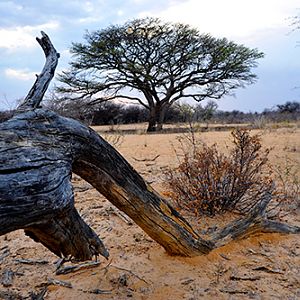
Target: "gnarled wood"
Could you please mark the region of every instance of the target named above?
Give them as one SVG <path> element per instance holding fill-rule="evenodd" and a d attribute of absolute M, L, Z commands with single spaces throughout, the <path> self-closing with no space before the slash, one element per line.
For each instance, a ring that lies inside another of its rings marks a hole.
<path fill-rule="evenodd" d="M 265 212 L 267 206 L 272 199 L 272 191 L 267 191 L 262 197 L 256 206 L 243 218 L 234 221 L 229 224 L 217 232 L 212 236 L 212 240 L 215 248 L 220 247 L 226 244 L 232 240 L 243 238 L 255 233 L 260 233 L 267 232 L 271 233 L 275 232 L 280 233 L 300 233 L 300 227 L 295 226 L 291 226 L 287 224 L 282 223 L 273 221 L 267 219 Z"/>
<path fill-rule="evenodd" d="M 71 207 L 70 210 L 66 210 L 60 214 L 55 215 L 51 220 L 48 220 L 25 228 L 25 233 L 37 242 L 41 243 L 57 255 L 61 257 L 67 257 L 71 255 L 82 260 L 87 260 L 94 256 L 96 257 L 100 254 L 106 258 L 108 258 L 109 254 L 102 242 L 91 228 L 83 221 L 74 207 Z"/>
<path fill-rule="evenodd" d="M 52 44 L 48 36 L 43 32 L 41 32 L 42 36 L 41 40 L 38 36 L 36 39 L 42 48 L 46 57 L 46 62 L 41 74 L 37 76 L 36 81 L 23 102 L 17 109 L 20 113 L 21 111 L 28 110 L 38 107 L 43 98 L 44 95 L 47 90 L 48 86 L 54 75 L 56 67 L 58 63 L 58 59 L 60 55 L 56 50 Z"/>
<path fill-rule="evenodd" d="M 0 234 L 16 229 L 32 226 L 44 220 L 49 220 L 53 223 L 53 217 L 64 213 L 74 204 L 71 183 L 71 170 L 90 183 L 112 203 L 129 216 L 170 253 L 191 256 L 209 252 L 212 248 L 212 244 L 201 239 L 186 221 L 162 198 L 153 190 L 119 153 L 95 132 L 76 121 L 59 116 L 53 112 L 41 109 L 36 110 L 19 115 L 0 125 L 1 141 L 0 140 L 1 150 L 7 154 L 0 157 L 0 191 L 1 195 L 0 214 L 0 229 Z M 15 210 L 8 210 L 13 204 Z M 1 182 L 1 173 L 4 177 Z"/>
<path fill-rule="evenodd" d="M 234 222 L 215 235 L 211 240 L 204 240 L 172 206 L 149 186 L 142 178 L 116 150 L 91 129 L 74 120 L 62 117 L 50 111 L 38 108 L 42 96 L 52 77 L 56 65 L 54 57 L 59 58 L 47 36 L 43 34 L 44 41 L 40 40 L 41 45 L 46 44 L 43 48 L 47 58 L 44 70 L 35 83 L 25 101 L 19 108 L 18 114 L 0 125 L 0 235 L 23 227 L 26 234 L 59 256 L 65 257 L 72 256 L 80 260 L 89 259 L 100 254 L 107 258 L 108 252 L 97 235 L 81 218 L 75 209 L 71 177 L 73 171 L 91 184 L 111 202 L 130 217 L 150 236 L 165 248 L 167 252 L 174 255 L 195 256 L 206 253 L 232 239 L 245 235 L 253 229 L 262 231 L 299 233 L 299 228 L 269 221 L 264 216 L 265 208 L 271 198 L 271 194 L 266 194 L 259 204 L 245 219 Z"/>

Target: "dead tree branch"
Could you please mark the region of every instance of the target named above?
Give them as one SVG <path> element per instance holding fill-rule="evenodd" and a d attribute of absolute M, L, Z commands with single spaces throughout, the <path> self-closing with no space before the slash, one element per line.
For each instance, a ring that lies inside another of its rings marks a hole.
<path fill-rule="evenodd" d="M 37 75 L 36 81 L 23 102 L 17 109 L 18 112 L 29 110 L 37 108 L 42 100 L 45 93 L 53 77 L 58 63 L 58 59 L 60 55 L 56 50 L 52 44 L 48 36 L 43 32 L 41 32 L 43 38 L 36 38 L 36 39 L 42 48 L 44 52 L 46 59 L 45 65 L 40 75 Z"/>
<path fill-rule="evenodd" d="M 271 198 L 271 194 L 265 194 L 260 204 L 244 219 L 231 224 L 218 233 L 210 240 L 203 240 L 189 224 L 168 202 L 152 189 L 122 156 L 93 130 L 74 120 L 62 117 L 51 111 L 38 108 L 44 94 L 53 76 L 57 63 L 58 55 L 46 34 L 42 33 L 42 39 L 37 39 L 46 54 L 46 63 L 42 72 L 37 79 L 25 100 L 19 107 L 15 116 L 0 125 L 0 235 L 23 228 L 28 236 L 41 243 L 58 256 L 68 258 L 73 257 L 79 260 L 87 260 L 100 254 L 107 258 L 109 254 L 102 242 L 96 234 L 81 218 L 74 206 L 74 195 L 71 181 L 72 171 L 80 176 L 100 192 L 113 204 L 128 216 L 165 249 L 169 254 L 187 256 L 191 257 L 206 253 L 228 241 L 258 230 L 272 232 L 299 233 L 299 228 L 267 220 L 263 217 L 265 208 Z"/>

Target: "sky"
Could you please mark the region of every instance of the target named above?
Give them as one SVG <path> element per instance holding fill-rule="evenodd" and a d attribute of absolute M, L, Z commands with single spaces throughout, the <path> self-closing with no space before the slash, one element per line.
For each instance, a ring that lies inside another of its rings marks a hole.
<path fill-rule="evenodd" d="M 196 28 L 202 33 L 208 33 L 215 37 L 225 37 L 239 44 L 243 44 L 248 47 L 255 48 L 265 53 L 265 57 L 259 60 L 259 66 L 252 71 L 259 76 L 256 83 L 235 91 L 235 96 L 225 97 L 218 101 L 219 109 L 226 110 L 238 110 L 246 112 L 260 112 L 267 108 L 271 109 L 287 101 L 300 101 L 300 30 L 293 30 L 291 26 L 293 16 L 300 15 L 300 0 L 192 0 L 92 0 L 88 1 L 80 0 L 14 0 L 10 1 L 0 0 L 0 110 L 13 109 L 21 98 L 26 96 L 35 79 L 35 75 L 40 73 L 45 62 L 44 55 L 34 37 L 40 36 L 41 29 L 46 32 L 57 50 L 61 55 L 56 73 L 68 68 L 71 57 L 69 50 L 72 42 L 82 42 L 85 32 L 101 29 L 113 24 L 122 24 L 131 19 L 146 17 L 158 17 L 166 21 L 187 23 Z M 58 82 L 54 79 L 50 89 Z"/>

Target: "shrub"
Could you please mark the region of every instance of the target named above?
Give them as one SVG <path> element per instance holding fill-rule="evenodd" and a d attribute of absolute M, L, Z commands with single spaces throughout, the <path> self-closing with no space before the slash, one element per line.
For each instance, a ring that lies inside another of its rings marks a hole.
<path fill-rule="evenodd" d="M 242 213 L 246 213 L 260 201 L 261 195 L 268 191 L 272 191 L 273 181 L 271 172 L 267 165 L 268 161 L 268 156 L 270 149 L 262 150 L 262 147 L 259 135 L 255 135 L 251 136 L 249 130 L 236 129 L 232 133 L 234 147 L 227 156 L 219 152 L 216 145 L 210 146 L 203 144 L 200 146 L 193 143 L 192 151 L 185 152 L 182 160 L 177 168 L 166 170 L 166 183 L 169 189 L 169 195 L 178 207 L 192 211 L 196 214 L 205 214 L 210 216 L 230 210 L 236 210 Z"/>
<path fill-rule="evenodd" d="M 291 159 L 286 156 L 284 165 L 273 165 L 272 169 L 275 175 L 277 187 L 274 193 L 274 197 L 276 198 L 278 204 L 284 203 L 289 205 L 288 211 L 295 209 L 300 209 L 300 179 L 299 172 L 300 168 L 299 161 Z"/>

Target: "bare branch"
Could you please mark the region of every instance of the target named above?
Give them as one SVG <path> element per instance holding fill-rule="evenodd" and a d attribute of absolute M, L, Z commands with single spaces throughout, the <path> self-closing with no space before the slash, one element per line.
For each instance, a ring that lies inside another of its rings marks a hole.
<path fill-rule="evenodd" d="M 18 112 L 29 110 L 37 108 L 42 100 L 50 82 L 53 78 L 58 61 L 59 55 L 49 39 L 48 35 L 41 30 L 42 38 L 36 38 L 38 42 L 42 48 L 45 54 L 46 60 L 44 67 L 40 75 L 38 75 L 36 80 L 34 84 L 26 97 L 24 101 L 17 109 Z"/>

